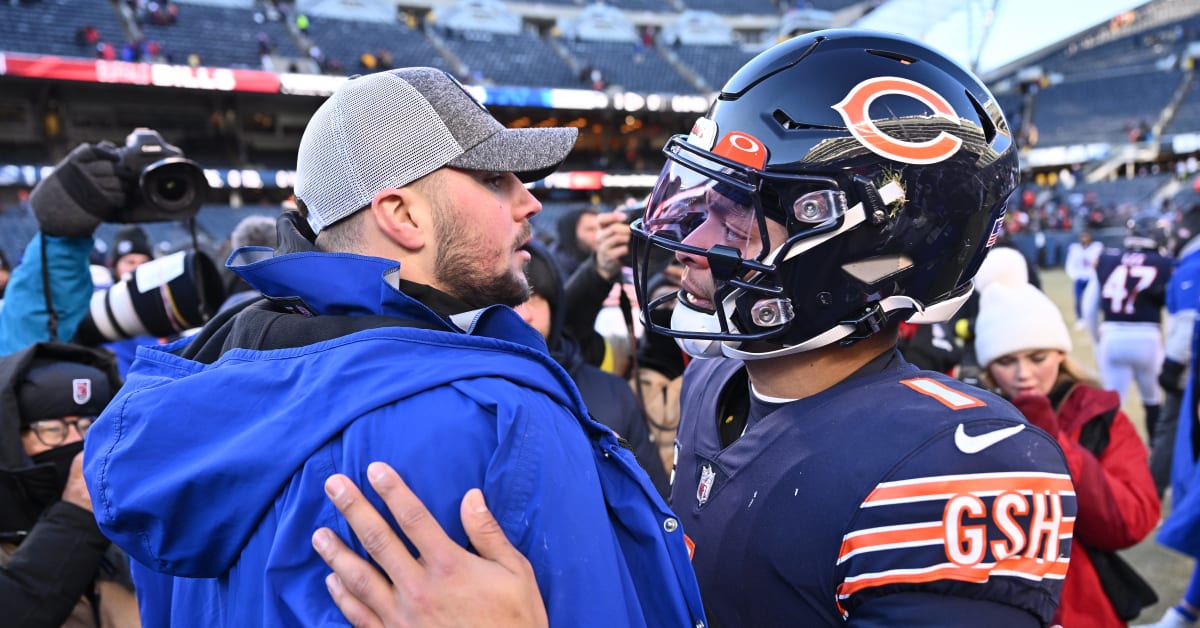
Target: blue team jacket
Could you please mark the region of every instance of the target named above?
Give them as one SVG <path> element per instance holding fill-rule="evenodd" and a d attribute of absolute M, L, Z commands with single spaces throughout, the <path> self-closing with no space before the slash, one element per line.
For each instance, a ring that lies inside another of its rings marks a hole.
<path fill-rule="evenodd" d="M 1193 327 L 1190 373 L 1181 405 L 1174 449 L 1171 478 L 1173 508 L 1162 524 L 1157 539 L 1162 544 L 1194 557 L 1200 558 L 1200 491 L 1200 467 L 1194 447 L 1193 433 L 1196 420 L 1195 404 L 1199 393 L 1197 377 L 1200 373 L 1200 345 L 1200 318 Z M 1200 308 L 1200 254 L 1190 245 L 1183 250 L 1185 254 L 1178 263 L 1168 287 L 1167 300 L 1168 311 L 1172 313 L 1182 310 Z"/>
<path fill-rule="evenodd" d="M 36 234 L 27 245 L 21 263 L 14 268 L 5 292 L 4 307 L 0 309 L 0 356 L 12 354 L 36 342 L 52 340 L 69 341 L 86 314 L 93 291 L 93 285 L 89 267 L 88 256 L 93 246 L 93 239 L 45 236 L 46 265 L 42 264 L 42 238 Z M 58 338 L 50 338 L 47 323 L 48 318 L 42 272 L 43 267 L 48 271 L 53 306 L 58 314 Z"/>
<path fill-rule="evenodd" d="M 546 355 L 542 338 L 508 307 L 481 310 L 462 333 L 393 286 L 394 261 L 342 254 L 298 253 L 258 260 L 238 271 L 265 294 L 299 297 L 310 310 L 323 313 L 375 313 L 439 322 L 446 330 L 394 327 L 372 329 L 298 348 L 259 351 L 231 349 L 210 365 L 174 355 L 180 344 L 142 348 L 122 391 L 90 431 L 85 448 L 85 472 L 101 530 L 147 569 L 177 577 L 171 582 L 141 574 L 143 616 L 149 625 L 169 621 L 172 626 L 274 626 L 345 625 L 322 583 L 329 570 L 310 547 L 311 534 L 319 526 L 330 526 L 360 554 L 367 555 L 322 491 L 329 474 L 344 473 L 365 488 L 367 464 L 382 459 L 396 468 L 455 540 L 468 544 L 459 520 L 460 497 L 471 487 L 480 487 L 509 538 L 531 560 L 553 626 L 691 626 L 704 619 L 682 529 L 632 457 L 606 428 L 589 419 L 570 377 Z M 383 504 L 366 488 L 377 508 Z"/>

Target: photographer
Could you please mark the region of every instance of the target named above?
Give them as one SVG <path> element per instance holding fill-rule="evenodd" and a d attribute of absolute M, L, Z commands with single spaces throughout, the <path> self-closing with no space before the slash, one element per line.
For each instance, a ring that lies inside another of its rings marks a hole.
<path fill-rule="evenodd" d="M 162 330 L 181 331 L 187 326 L 199 326 L 210 312 L 204 306 L 219 304 L 221 293 L 219 281 L 202 282 L 200 278 L 217 275 L 210 261 L 197 251 L 188 255 L 176 273 L 165 276 L 158 290 L 131 290 L 125 281 L 95 296 L 89 261 L 95 230 L 101 222 L 137 223 L 191 218 L 198 211 L 208 186 L 199 165 L 183 158 L 181 150 L 166 143 L 157 132 L 139 127 L 132 132 L 121 149 L 108 142 L 79 145 L 35 187 L 29 200 L 40 229 L 27 247 L 21 264 L 14 270 L 8 286 L 6 305 L 0 312 L 0 356 L 11 354 L 37 341 L 78 341 L 89 346 L 136 335 L 169 335 Z M 171 296 L 172 312 L 163 312 L 163 296 Z M 87 332 L 84 339 L 76 338 L 81 329 Z"/>
<path fill-rule="evenodd" d="M 10 355 L 38 341 L 56 341 L 70 339 L 87 313 L 93 287 L 89 266 L 89 255 L 93 247 L 93 232 L 101 222 L 111 219 L 126 202 L 124 187 L 117 173 L 120 152 L 110 142 L 83 144 L 74 149 L 53 171 L 34 188 L 29 200 L 41 229 L 26 248 L 22 262 L 14 268 L 6 292 L 5 306 L 0 312 L 0 355 Z"/>
<path fill-rule="evenodd" d="M 621 210 L 598 214 L 599 231 L 593 252 L 582 261 L 569 276 L 566 283 L 563 302 L 570 304 L 566 314 L 565 329 L 579 341 L 582 354 L 587 363 L 600 367 L 622 361 L 612 354 L 613 350 L 605 338 L 595 330 L 596 320 L 610 294 L 614 285 L 621 280 L 623 267 L 628 258 L 630 236 L 629 215 Z"/>
<path fill-rule="evenodd" d="M 126 557 L 102 535 L 93 516 L 91 500 L 82 474 L 82 439 L 95 416 L 106 406 L 121 384 L 111 356 L 100 350 L 57 343 L 38 343 L 0 360 L 0 607 L 5 611 L 4 624 L 24 627 L 59 626 L 115 626 L 131 628 L 140 624 Z"/>

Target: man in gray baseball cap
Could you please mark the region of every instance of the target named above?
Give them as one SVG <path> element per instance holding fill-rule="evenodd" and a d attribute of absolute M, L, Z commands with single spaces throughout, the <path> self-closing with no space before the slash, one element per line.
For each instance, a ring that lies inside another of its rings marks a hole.
<path fill-rule="evenodd" d="M 324 483 L 334 473 L 364 484 L 370 462 L 382 461 L 402 471 L 461 547 L 470 545 L 460 520 L 460 494 L 482 487 L 505 535 L 528 555 L 552 624 L 565 626 L 694 625 L 704 618 L 683 535 L 673 516 L 631 454 L 610 431 L 591 419 L 569 377 L 547 354 L 543 339 L 510 308 L 526 300 L 530 219 L 542 208 L 524 184 L 552 172 L 574 146 L 575 128 L 505 129 L 452 76 L 432 68 L 406 68 L 351 78 L 317 110 L 304 133 L 297 158 L 296 211 L 279 220 L 277 248 L 247 247 L 235 252 L 228 265 L 265 297 L 218 316 L 187 343 L 143 349 L 119 395 L 92 427 L 85 445 L 85 468 L 101 529 L 136 559 L 140 590 L 172 591 L 140 599 L 147 625 L 326 625 L 346 622 L 325 588 L 327 568 L 309 542 L 315 529 L 330 525 L 348 537 L 349 530 L 328 498 L 342 485 Z"/>

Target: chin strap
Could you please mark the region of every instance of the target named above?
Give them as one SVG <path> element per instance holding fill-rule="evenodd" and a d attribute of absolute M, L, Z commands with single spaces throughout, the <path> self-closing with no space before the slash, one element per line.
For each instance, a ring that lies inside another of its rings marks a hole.
<path fill-rule="evenodd" d="M 909 297 L 900 295 L 892 296 L 872 304 L 857 318 L 844 321 L 804 342 L 764 352 L 741 351 L 739 342 L 721 342 L 721 349 L 725 356 L 742 360 L 760 360 L 802 353 L 837 343 L 848 345 L 872 336 L 883 328 L 891 312 L 902 310 L 912 310 L 916 312 L 907 320 L 919 324 L 948 321 L 973 292 L 973 287 L 962 294 L 940 302 L 928 308 L 922 308 L 920 303 Z"/>

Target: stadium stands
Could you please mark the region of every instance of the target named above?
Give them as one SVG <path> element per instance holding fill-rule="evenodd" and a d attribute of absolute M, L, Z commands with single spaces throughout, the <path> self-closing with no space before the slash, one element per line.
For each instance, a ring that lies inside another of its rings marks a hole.
<path fill-rule="evenodd" d="M 76 31 L 87 25 L 95 27 L 100 40 L 118 48 L 127 40 L 120 18 L 110 3 L 103 0 L 42 0 L 34 4 L 0 2 L 0 48 L 8 51 L 72 57 L 96 58 L 98 53 L 95 45 L 76 44 Z"/>
<path fill-rule="evenodd" d="M 743 51 L 736 44 L 707 46 L 703 45 L 680 45 L 672 48 L 683 63 L 697 73 L 708 85 L 712 91 L 717 91 L 736 70 L 754 55 Z"/>
<path fill-rule="evenodd" d="M 427 66 L 450 70 L 449 64 L 433 47 L 423 34 L 399 22 L 380 23 L 360 21 L 352 21 L 323 17 L 312 19 L 306 35 L 320 48 L 325 58 L 339 60 L 345 68 L 345 73 L 350 74 L 363 72 L 358 60 L 363 53 L 374 53 L 380 49 L 387 50 L 392 56 L 394 66 Z"/>
<path fill-rule="evenodd" d="M 1033 120 L 1039 132 L 1038 146 L 1048 146 L 1095 142 L 1125 143 L 1130 140 L 1129 127 L 1143 121 L 1154 122 L 1182 80 L 1182 72 L 1175 70 L 1163 72 L 1136 71 L 1132 74 L 1084 80 L 1068 80 L 1041 90 L 1037 97 Z"/>
<path fill-rule="evenodd" d="M 1105 205 L 1116 206 L 1127 204 L 1142 206 L 1148 206 L 1156 193 L 1172 179 L 1172 175 L 1167 173 L 1153 175 L 1147 175 L 1088 183 L 1081 183 L 1075 186 L 1072 191 L 1086 196 L 1092 193 Z"/>
<path fill-rule="evenodd" d="M 477 75 L 484 82 L 497 85 L 578 88 L 586 87 L 581 79 L 546 42 L 535 34 L 524 32 L 514 35 L 475 31 L 466 31 L 443 37 L 444 43 L 464 64 L 473 78 Z"/>
<path fill-rule="evenodd" d="M 606 3 L 610 5 L 626 11 L 660 12 L 674 12 L 676 8 L 671 0 L 606 0 Z"/>
<path fill-rule="evenodd" d="M 1194 76 L 1188 91 L 1173 118 L 1166 128 L 1166 132 L 1187 132 L 1194 133 L 1200 131 L 1200 88 Z"/>
<path fill-rule="evenodd" d="M 174 63 L 184 64 L 190 54 L 198 54 L 202 66 L 261 69 L 262 63 L 258 48 L 259 34 L 265 35 L 277 54 L 289 57 L 303 57 L 282 22 L 265 19 L 262 13 L 250 8 L 227 7 L 174 1 L 181 8 L 176 24 L 159 25 L 146 22 L 141 25 L 145 39 L 159 41 L 165 55 L 169 55 Z"/>
<path fill-rule="evenodd" d="M 686 94 L 698 93 L 698 88 L 678 73 L 656 48 L 643 48 L 640 43 L 564 40 L 564 45 L 580 60 L 582 65 L 598 68 L 602 73 L 606 84 L 628 91 Z"/>
<path fill-rule="evenodd" d="M 697 10 L 706 10 L 725 15 L 746 14 L 779 15 L 780 9 L 775 0 L 683 0 L 687 8 Z"/>
<path fill-rule="evenodd" d="M 837 11 L 848 8 L 855 5 L 861 4 L 863 0 L 808 0 L 802 4 L 807 4 L 810 8 L 829 11 Z"/>

